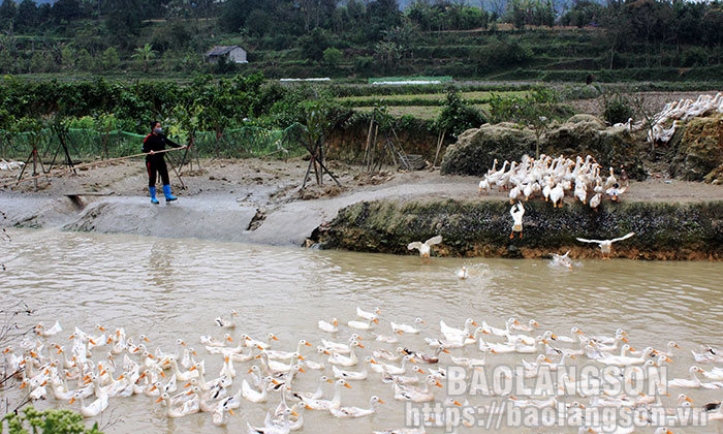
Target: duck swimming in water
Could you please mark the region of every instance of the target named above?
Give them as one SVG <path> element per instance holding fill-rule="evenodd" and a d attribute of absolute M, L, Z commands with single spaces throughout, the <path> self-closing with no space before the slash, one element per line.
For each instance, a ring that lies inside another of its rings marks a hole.
<path fill-rule="evenodd" d="M 441 243 L 443 238 L 440 234 L 427 240 L 423 243 L 418 241 L 417 242 L 413 242 L 408 245 L 408 250 L 418 249 L 421 258 L 425 261 L 429 261 L 431 253 L 431 246 Z"/>

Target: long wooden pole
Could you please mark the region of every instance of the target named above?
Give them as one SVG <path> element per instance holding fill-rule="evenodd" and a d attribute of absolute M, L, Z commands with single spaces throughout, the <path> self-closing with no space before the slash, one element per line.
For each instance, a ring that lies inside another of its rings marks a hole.
<path fill-rule="evenodd" d="M 95 165 L 128 159 L 143 156 L 150 155 L 150 151 L 149 153 L 143 153 L 131 155 L 123 157 L 119 157 L 111 159 L 98 161 L 76 165 L 73 167 L 77 168 L 75 169 L 87 166 L 89 167 Z M 27 181 L 36 180 L 43 176 L 49 176 L 44 173 L 29 178 L 21 179 L 16 180 L 16 181 L 0 185 L 0 188 L 4 188 L 11 185 L 15 184 L 16 185 L 22 181 Z M 177 148 L 173 148 L 167 149 L 160 151 L 155 151 L 154 154 L 158 154 L 180 150 L 186 149 L 186 147 L 181 147 Z"/>

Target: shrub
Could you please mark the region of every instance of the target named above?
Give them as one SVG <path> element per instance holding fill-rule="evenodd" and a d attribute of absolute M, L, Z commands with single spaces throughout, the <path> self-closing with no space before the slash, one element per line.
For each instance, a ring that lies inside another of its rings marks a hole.
<path fill-rule="evenodd" d="M 447 95 L 447 99 L 437 121 L 440 130 L 447 130 L 452 136 L 456 137 L 463 132 L 471 128 L 477 128 L 488 121 L 481 112 L 473 107 L 466 104 L 455 90 L 450 90 Z"/>
<path fill-rule="evenodd" d="M 611 99 L 604 99 L 603 105 L 604 103 L 603 117 L 609 124 L 622 123 L 627 122 L 634 114 L 634 109 L 629 99 L 625 96 L 617 94 Z"/>
<path fill-rule="evenodd" d="M 40 432 L 47 434 L 63 434 L 68 433 L 91 434 L 102 434 L 96 422 L 91 428 L 85 428 L 83 416 L 78 413 L 65 409 L 56 410 L 52 409 L 40 411 L 32 407 L 27 407 L 19 414 L 11 412 L 5 415 L 2 420 L 7 421 L 9 434 L 24 434 Z"/>

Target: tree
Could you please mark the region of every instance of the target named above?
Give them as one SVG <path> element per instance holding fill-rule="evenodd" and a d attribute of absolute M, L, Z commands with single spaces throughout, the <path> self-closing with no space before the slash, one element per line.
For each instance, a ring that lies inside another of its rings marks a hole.
<path fill-rule="evenodd" d="M 17 13 L 17 8 L 15 2 L 12 0 L 4 0 L 0 5 L 0 27 L 5 29 L 12 25 Z"/>
<path fill-rule="evenodd" d="M 86 49 L 92 56 L 96 56 L 99 51 L 105 49 L 105 44 L 102 25 L 96 21 L 84 21 L 82 27 L 77 30 L 75 38 L 73 38 L 73 43 L 77 49 Z"/>
<path fill-rule="evenodd" d="M 115 0 L 108 2 L 106 9 L 106 18 L 105 23 L 108 30 L 111 41 L 122 50 L 128 49 L 134 45 L 134 40 L 140 33 L 141 22 L 144 17 L 141 0 Z"/>
<path fill-rule="evenodd" d="M 367 36 L 371 39 L 380 39 L 381 33 L 384 30 L 399 24 L 401 16 L 398 5 L 397 0 L 373 0 L 367 4 L 366 30 Z"/>
<path fill-rule="evenodd" d="M 318 28 L 308 34 L 299 38 L 299 44 L 301 48 L 301 53 L 304 58 L 318 62 L 323 60 L 323 53 L 330 45 L 330 38 L 328 33 L 322 29 Z"/>
<path fill-rule="evenodd" d="M 563 25 L 570 25 L 579 27 L 583 27 L 597 22 L 603 10 L 603 6 L 598 3 L 591 0 L 579 0 L 573 4 L 572 8 L 564 15 L 560 18 Z"/>
<path fill-rule="evenodd" d="M 704 15 L 702 18 L 701 27 L 702 38 L 704 43 L 709 46 L 719 46 L 723 44 L 723 9 L 720 4 L 713 4 L 710 8 Z"/>
<path fill-rule="evenodd" d="M 417 26 L 408 19 L 404 17 L 402 24 L 391 28 L 388 30 L 382 32 L 383 37 L 385 42 L 394 43 L 402 56 L 406 53 L 411 53 L 411 49 L 415 38 L 418 34 Z"/>
<path fill-rule="evenodd" d="M 256 2 L 253 0 L 228 0 L 223 4 L 219 22 L 222 29 L 229 32 L 239 32 L 240 29 L 246 26 L 247 19 L 252 11 L 260 7 L 259 3 L 267 3 L 265 2 Z"/>
<path fill-rule="evenodd" d="M 540 152 L 540 139 L 553 117 L 556 117 L 556 106 L 559 98 L 555 91 L 549 88 L 543 87 L 538 87 L 525 97 L 524 102 L 520 107 L 518 114 L 518 118 L 529 126 L 534 130 L 536 139 L 536 153 L 535 158 L 539 160 Z"/>
<path fill-rule="evenodd" d="M 14 25 L 15 29 L 21 32 L 31 32 L 35 30 L 38 24 L 38 8 L 33 0 L 23 0 L 18 7 L 17 15 L 15 16 Z"/>
<path fill-rule="evenodd" d="M 77 59 L 76 63 L 79 69 L 87 72 L 95 70 L 95 62 L 93 58 L 88 51 L 84 47 L 77 52 Z"/>
<path fill-rule="evenodd" d="M 343 60 L 343 54 L 338 48 L 331 47 L 324 50 L 323 55 L 324 63 L 333 68 L 337 68 Z"/>
<path fill-rule="evenodd" d="M 151 61 L 156 58 L 158 53 L 157 53 L 148 42 L 142 47 L 136 48 L 134 54 L 130 57 L 141 62 L 143 67 L 143 71 L 146 73 L 148 72 Z"/>
<path fill-rule="evenodd" d="M 68 23 L 85 17 L 89 17 L 91 15 L 86 14 L 80 0 L 57 0 L 52 7 L 52 13 L 55 23 Z"/>
<path fill-rule="evenodd" d="M 299 9 L 303 18 L 303 27 L 306 32 L 319 27 L 330 19 L 336 7 L 335 0 L 299 0 L 298 3 Z"/>
<path fill-rule="evenodd" d="M 384 68 L 388 70 L 394 69 L 402 55 L 400 46 L 393 42 L 379 41 L 375 46 L 374 51 L 374 57 L 380 64 Z"/>
<path fill-rule="evenodd" d="M 479 128 L 482 124 L 486 123 L 486 119 L 481 112 L 473 107 L 466 104 L 454 88 L 448 90 L 445 104 L 436 122 L 438 129 L 456 137 L 463 132 L 471 128 Z"/>
<path fill-rule="evenodd" d="M 313 167 L 317 185 L 323 185 L 323 175 L 325 171 L 340 187 L 340 182 L 325 165 L 325 138 L 334 123 L 335 108 L 327 99 L 317 93 L 317 98 L 301 102 L 296 107 L 302 120 L 285 131 L 285 140 L 300 142 L 307 150 L 310 155 L 310 162 L 302 186 L 302 190 L 305 186 Z"/>

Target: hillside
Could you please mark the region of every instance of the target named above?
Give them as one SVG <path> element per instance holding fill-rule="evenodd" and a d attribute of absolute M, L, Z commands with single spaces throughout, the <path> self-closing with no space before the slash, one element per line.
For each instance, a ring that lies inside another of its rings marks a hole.
<path fill-rule="evenodd" d="M 151 10 L 142 10 L 135 1 L 126 9 L 112 2 L 95 7 L 89 1 L 73 5 L 57 1 L 52 8 L 22 9 L 18 6 L 6 6 L 0 25 L 7 33 L 0 54 L 0 73 L 44 79 L 70 79 L 100 76 L 129 79 L 159 77 L 185 79 L 200 74 L 230 76 L 260 72 L 271 79 L 325 77 L 354 82 L 382 76 L 450 76 L 457 80 L 570 82 L 577 83 L 592 79 L 598 82 L 720 82 L 723 17 L 719 3 L 679 4 L 655 1 L 637 5 L 629 4 L 584 2 L 573 5 L 534 2 L 525 10 L 517 3 L 484 3 L 475 4 L 378 1 L 329 2 L 321 9 L 288 8 L 288 0 L 270 3 L 241 0 L 190 3 L 153 0 Z M 247 50 L 249 63 L 206 62 L 203 54 L 215 45 L 237 45 Z"/>

